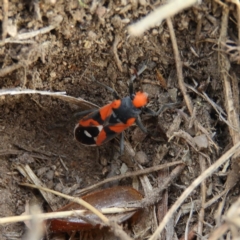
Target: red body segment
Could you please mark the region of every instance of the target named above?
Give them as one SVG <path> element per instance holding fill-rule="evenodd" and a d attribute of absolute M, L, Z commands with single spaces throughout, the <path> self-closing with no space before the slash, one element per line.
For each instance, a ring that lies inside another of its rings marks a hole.
<path fill-rule="evenodd" d="M 133 102 L 133 104 L 136 108 L 140 108 L 146 105 L 148 101 L 148 94 L 144 92 L 137 92 L 132 102 Z"/>

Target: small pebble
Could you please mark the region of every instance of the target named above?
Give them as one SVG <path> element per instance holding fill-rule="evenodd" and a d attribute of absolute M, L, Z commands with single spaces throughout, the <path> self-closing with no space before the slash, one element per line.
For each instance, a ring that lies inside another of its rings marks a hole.
<path fill-rule="evenodd" d="M 135 159 L 139 164 L 144 165 L 148 163 L 149 161 L 149 160 L 145 152 L 141 151 L 140 151 L 136 153 L 135 158 Z"/>
<path fill-rule="evenodd" d="M 47 172 L 46 175 L 45 175 L 48 180 L 52 180 L 54 176 L 54 171 L 51 170 Z"/>
<path fill-rule="evenodd" d="M 105 157 L 101 156 L 100 159 L 100 164 L 103 166 L 107 166 L 107 159 Z"/>
<path fill-rule="evenodd" d="M 159 32 L 155 29 L 153 29 L 152 32 L 153 35 L 157 35 L 158 33 Z"/>

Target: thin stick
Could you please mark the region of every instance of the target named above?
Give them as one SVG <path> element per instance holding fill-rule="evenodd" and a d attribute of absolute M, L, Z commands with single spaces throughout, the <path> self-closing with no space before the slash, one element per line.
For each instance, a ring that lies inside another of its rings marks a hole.
<path fill-rule="evenodd" d="M 154 233 L 149 239 L 150 240 L 156 240 L 168 222 L 169 220 L 181 205 L 185 200 L 199 184 L 212 174 L 214 172 L 225 162 L 237 151 L 240 149 L 240 142 L 239 142 L 235 145 L 218 159 L 217 161 L 201 174 L 198 178 L 193 181 L 191 185 L 187 188 L 173 205 L 165 216 L 163 220 L 160 224 L 157 229 Z"/>
<path fill-rule="evenodd" d="M 189 226 L 192 216 L 193 212 L 194 204 L 193 200 L 191 204 L 191 209 L 189 215 L 189 217 L 187 221 L 185 232 L 185 240 L 188 240 Z"/>
<path fill-rule="evenodd" d="M 118 35 L 116 35 L 115 38 L 113 45 L 113 52 L 116 63 L 118 68 L 120 72 L 123 72 L 122 63 L 120 59 L 119 58 L 117 48 L 118 45 L 121 40 L 120 36 Z"/>
<path fill-rule="evenodd" d="M 17 36 L 17 40 L 25 40 L 31 38 L 32 38 L 41 34 L 44 34 L 49 32 L 57 27 L 62 22 L 63 18 L 63 17 L 59 15 L 54 18 L 55 22 L 53 24 L 46 27 L 42 28 L 41 29 L 30 32 L 19 34 Z M 3 41 L 0 41 L 0 46 L 10 42 L 14 39 L 12 38 L 7 38 Z"/>
<path fill-rule="evenodd" d="M 164 164 L 162 165 L 152 167 L 145 169 L 132 172 L 109 178 L 106 179 L 98 183 L 83 189 L 77 193 L 80 194 L 81 194 L 85 192 L 96 188 L 100 186 L 109 182 L 110 182 L 123 179 L 123 178 L 139 176 L 140 175 L 148 174 L 155 171 L 158 171 L 165 168 L 169 168 L 169 167 L 181 164 L 183 164 L 183 162 L 181 161 L 176 161 L 176 162 Z"/>
<path fill-rule="evenodd" d="M 29 94 L 33 94 L 50 95 L 50 96 L 57 95 L 64 95 L 67 93 L 65 92 L 58 92 L 42 91 L 37 90 L 29 89 L 13 88 L 11 89 L 1 89 L 0 92 L 0 96 L 8 95 L 12 95 Z"/>
<path fill-rule="evenodd" d="M 238 131 L 240 126 L 238 113 L 236 112 L 236 108 L 235 108 L 233 99 L 232 88 L 229 75 L 230 65 L 230 63 L 226 54 L 220 54 L 219 52 L 219 69 L 221 69 L 222 76 L 223 82 L 223 90 L 225 101 L 225 106 L 228 118 L 230 125 L 234 126 L 235 129 L 229 128 L 229 131 L 234 145 L 240 141 L 240 135 Z M 221 28 L 219 40 L 219 42 L 226 42 L 227 38 L 228 26 L 229 8 L 223 8 L 223 12 Z M 224 50 L 222 45 L 219 46 Z M 237 153 L 235 157 L 239 156 L 238 155 Z"/>
<path fill-rule="evenodd" d="M 12 223 L 25 221 L 32 220 L 33 218 L 41 220 L 51 219 L 60 218 L 66 218 L 72 216 L 79 216 L 83 215 L 86 211 L 87 210 L 76 210 L 72 211 L 68 211 L 56 212 L 45 213 L 30 215 L 15 216 L 7 217 L 0 218 L 0 224 Z"/>
<path fill-rule="evenodd" d="M 10 66 L 6 67 L 2 69 L 1 69 L 0 73 L 0 77 L 2 77 L 14 71 L 14 70 L 18 70 L 17 69 L 22 67 L 22 64 L 21 63 L 18 63 L 14 64 Z M 0 45 L 1 47 L 1 42 Z"/>
<path fill-rule="evenodd" d="M 185 85 L 184 83 L 182 69 L 182 63 L 179 52 L 178 48 L 175 34 L 172 22 L 170 18 L 167 18 L 167 23 L 169 30 L 171 38 L 173 48 L 175 59 L 177 73 L 179 86 L 184 97 L 185 102 L 190 113 L 191 116 L 193 113 L 193 106 L 190 98 L 188 94 L 187 95 L 187 90 Z"/>
<path fill-rule="evenodd" d="M 73 210 L 71 211 L 61 211 L 57 212 L 43 213 L 31 215 L 26 215 L 16 216 L 6 217 L 0 218 L 0 224 L 12 223 L 16 222 L 20 222 L 34 219 L 43 220 L 61 218 L 67 218 L 73 216 L 77 216 L 75 217 L 81 216 L 85 216 L 86 210 Z M 104 208 L 100 210 L 103 214 L 110 214 L 123 213 L 138 210 L 135 208 L 129 208 L 123 207 L 125 208 Z"/>
<path fill-rule="evenodd" d="M 203 227 L 204 218 L 205 214 L 205 210 L 204 206 L 206 202 L 206 192 L 207 190 L 206 185 L 206 181 L 202 181 L 201 186 L 201 209 L 199 213 L 198 224 L 197 232 L 198 234 L 198 238 L 196 239 L 200 240 L 202 235 Z M 205 158 L 201 155 L 199 155 L 200 164 L 201 172 L 204 172 L 206 169 L 206 162 Z"/>
<path fill-rule="evenodd" d="M 238 45 L 240 45 L 240 4 L 239 3 L 240 2 L 236 3 L 237 7 L 237 21 L 238 35 Z"/>

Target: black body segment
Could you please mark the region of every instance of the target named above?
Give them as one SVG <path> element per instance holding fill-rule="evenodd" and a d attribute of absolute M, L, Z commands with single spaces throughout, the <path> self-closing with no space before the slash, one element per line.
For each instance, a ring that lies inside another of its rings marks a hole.
<path fill-rule="evenodd" d="M 98 127 L 82 127 L 81 125 L 77 125 L 74 131 L 75 139 L 83 144 L 88 145 L 96 146 L 96 139 L 100 132 Z"/>
<path fill-rule="evenodd" d="M 115 118 L 119 120 L 123 123 L 127 123 L 127 121 L 131 118 L 137 118 L 141 112 L 141 109 L 135 107 L 132 103 L 132 101 L 130 97 L 128 96 L 121 100 L 121 104 L 119 108 L 115 109 L 113 109 L 113 111 L 116 117 Z M 110 119 L 111 119 L 115 116 L 112 115 Z M 113 123 L 114 123 L 113 120 L 110 122 Z"/>

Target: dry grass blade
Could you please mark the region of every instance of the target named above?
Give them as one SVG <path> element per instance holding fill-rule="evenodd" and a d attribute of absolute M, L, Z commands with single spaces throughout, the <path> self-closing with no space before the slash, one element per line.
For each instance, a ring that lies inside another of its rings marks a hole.
<path fill-rule="evenodd" d="M 190 222 L 192 218 L 193 211 L 194 207 L 194 202 L 191 202 L 191 208 L 187 222 L 185 230 L 185 239 L 188 239 L 189 227 Z"/>
<path fill-rule="evenodd" d="M 198 236 L 202 236 L 203 226 L 203 224 L 204 220 L 205 212 L 204 206 L 206 201 L 206 193 L 207 189 L 206 185 L 206 181 L 204 179 L 201 184 L 201 209 L 199 213 L 198 226 L 197 228 Z M 205 158 L 201 155 L 199 155 L 200 164 L 201 172 L 204 172 L 206 169 L 206 162 Z M 200 240 L 201 237 L 198 237 L 199 240 Z"/>
<path fill-rule="evenodd" d="M 17 40 L 24 40 L 38 36 L 38 35 L 47 33 L 54 29 L 62 22 L 63 18 L 63 17 L 59 15 L 55 17 L 54 22 L 50 25 L 41 29 L 34 31 L 26 33 L 24 33 L 17 35 Z M 16 39 L 11 38 L 7 38 L 3 41 L 0 41 L 0 46 L 5 44 L 6 43 L 11 43 L 12 39 L 13 41 Z"/>
<path fill-rule="evenodd" d="M 240 141 L 240 134 L 238 131 L 240 127 L 239 121 L 239 117 L 234 106 L 232 89 L 231 87 L 231 83 L 229 75 L 230 65 L 229 61 L 226 55 L 227 54 L 220 54 L 219 57 L 219 68 L 222 69 L 221 74 L 222 72 L 222 76 L 224 87 L 225 105 L 228 117 L 228 120 L 231 126 L 234 126 L 234 129 L 230 128 L 229 129 L 234 145 L 235 144 Z M 221 41 L 226 42 L 227 38 L 227 29 L 228 23 L 229 9 L 224 7 L 223 11 L 224 13 L 222 19 L 221 34 L 219 38 L 220 43 Z M 221 45 L 219 46 L 223 48 L 223 45 L 219 44 Z"/>
<path fill-rule="evenodd" d="M 0 224 L 4 224 L 18 222 L 22 222 L 28 220 L 32 220 L 30 219 L 36 218 L 40 220 L 54 219 L 59 218 L 67 218 L 73 216 L 83 216 L 84 218 L 84 213 L 86 213 L 86 210 L 75 210 L 71 211 L 63 211 L 46 213 L 36 214 L 34 216 L 32 215 L 28 215 L 16 216 L 6 217 L 0 218 Z M 116 208 L 104 208 L 99 211 L 104 214 L 111 214 L 127 212 L 136 210 L 136 208 L 131 208 L 123 207 L 125 208 L 120 208 L 114 207 Z"/>
<path fill-rule="evenodd" d="M 123 72 L 123 69 L 121 60 L 119 58 L 117 50 L 118 45 L 121 40 L 120 36 L 118 35 L 116 35 L 115 38 L 113 45 L 113 50 L 114 58 L 118 67 L 119 71 L 122 72 Z"/>
<path fill-rule="evenodd" d="M 11 89 L 4 89 L 0 90 L 0 96 L 11 95 L 30 94 L 35 94 L 46 95 L 58 98 L 64 101 L 86 108 L 93 107 L 98 108 L 98 106 L 81 98 L 77 98 L 70 96 L 66 95 L 66 92 L 58 92 L 42 91 L 30 89 L 13 88 Z"/>
<path fill-rule="evenodd" d="M 71 201 L 78 203 L 86 208 L 98 216 L 105 224 L 109 226 L 109 220 L 101 213 L 95 208 L 94 207 L 83 200 L 79 198 L 73 197 L 59 192 L 43 187 L 37 186 L 30 184 L 26 183 L 22 183 L 19 185 L 24 186 L 25 186 L 41 190 L 49 192 L 54 194 L 58 196 L 60 196 Z"/>
<path fill-rule="evenodd" d="M 228 230 L 229 229 L 229 225 L 225 223 L 224 223 L 215 230 L 214 230 L 209 238 L 209 240 L 217 240 L 221 238 Z"/>
<path fill-rule="evenodd" d="M 240 220 L 239 216 L 240 208 L 240 198 L 231 206 L 226 215 L 226 217 L 224 217 L 225 222 L 222 224 L 216 229 L 214 231 L 211 235 L 209 239 L 212 240 L 216 240 L 220 238 L 229 230 L 232 232 L 232 237 L 233 239 L 237 239 L 239 236 L 239 232 L 238 230 L 240 226 Z"/>
<path fill-rule="evenodd" d="M 230 208 L 227 213 L 227 216 L 225 218 L 226 223 L 230 224 L 229 225 L 230 230 L 232 234 L 232 238 L 234 239 L 237 239 L 239 236 L 240 218 L 240 197 Z"/>
<path fill-rule="evenodd" d="M 150 238 L 149 240 L 156 240 L 157 238 L 164 228 L 169 220 L 181 205 L 184 201 L 198 185 L 202 182 L 214 172 L 225 162 L 234 154 L 240 149 L 240 142 L 235 145 L 223 155 L 212 165 L 201 174 L 198 178 L 193 181 L 191 185 L 187 188 L 173 205 L 165 216 L 163 220 L 160 224 L 157 229 L 154 233 Z"/>
<path fill-rule="evenodd" d="M 163 20 L 176 14 L 182 10 L 187 8 L 193 5 L 199 1 L 195 0 L 184 0 L 186 1 L 178 0 L 171 0 L 173 1 L 168 1 L 168 3 L 154 10 L 154 11 L 144 18 L 136 23 L 129 26 L 128 30 L 131 35 L 136 36 L 143 34 L 143 32 L 147 30 L 157 24 L 160 24 Z"/>
<path fill-rule="evenodd" d="M 6 217 L 0 218 L 0 224 L 4 224 L 17 222 L 21 222 L 33 219 L 34 217 L 40 220 L 52 219 L 59 218 L 65 218 L 73 216 L 80 216 L 82 215 L 87 211 L 83 210 L 75 210 L 73 211 L 66 211 L 58 212 L 44 213 L 33 215 L 35 216 L 31 215 L 16 216 Z"/>
<path fill-rule="evenodd" d="M 65 92 L 58 92 L 42 91 L 30 89 L 13 88 L 12 88 L 10 89 L 1 89 L 0 92 L 0 96 L 8 95 L 12 95 L 29 94 L 37 94 L 53 96 L 60 95 L 64 95 L 67 93 Z"/>
<path fill-rule="evenodd" d="M 221 76 L 223 83 L 223 91 L 225 103 L 225 107 L 230 125 L 235 127 L 234 129 L 229 127 L 229 132 L 232 139 L 233 144 L 239 143 L 240 139 L 240 135 L 239 128 L 240 130 L 239 116 L 239 112 L 237 112 L 238 107 L 235 107 L 239 105 L 239 102 L 234 101 L 234 94 L 239 93 L 239 89 L 237 90 L 233 90 L 233 87 L 238 88 L 238 85 L 234 85 L 234 81 L 230 74 L 230 62 L 228 58 L 224 48 L 224 44 L 220 43 L 226 43 L 227 41 L 229 14 L 230 10 L 228 7 L 224 7 L 222 16 L 221 29 L 219 39 L 219 47 L 221 51 L 219 51 L 219 59 L 218 63 L 221 70 Z M 232 170 L 229 172 L 226 185 L 226 189 L 230 190 L 234 187 L 240 178 L 239 173 L 240 169 L 239 164 L 240 160 L 239 155 L 240 155 L 240 151 L 237 151 L 233 157 L 232 164 Z M 239 99 L 238 95 L 235 99 Z M 237 4 L 238 8 L 240 4 Z M 238 10 L 239 15 L 239 9 Z M 239 30 L 239 25 L 238 28 Z"/>

